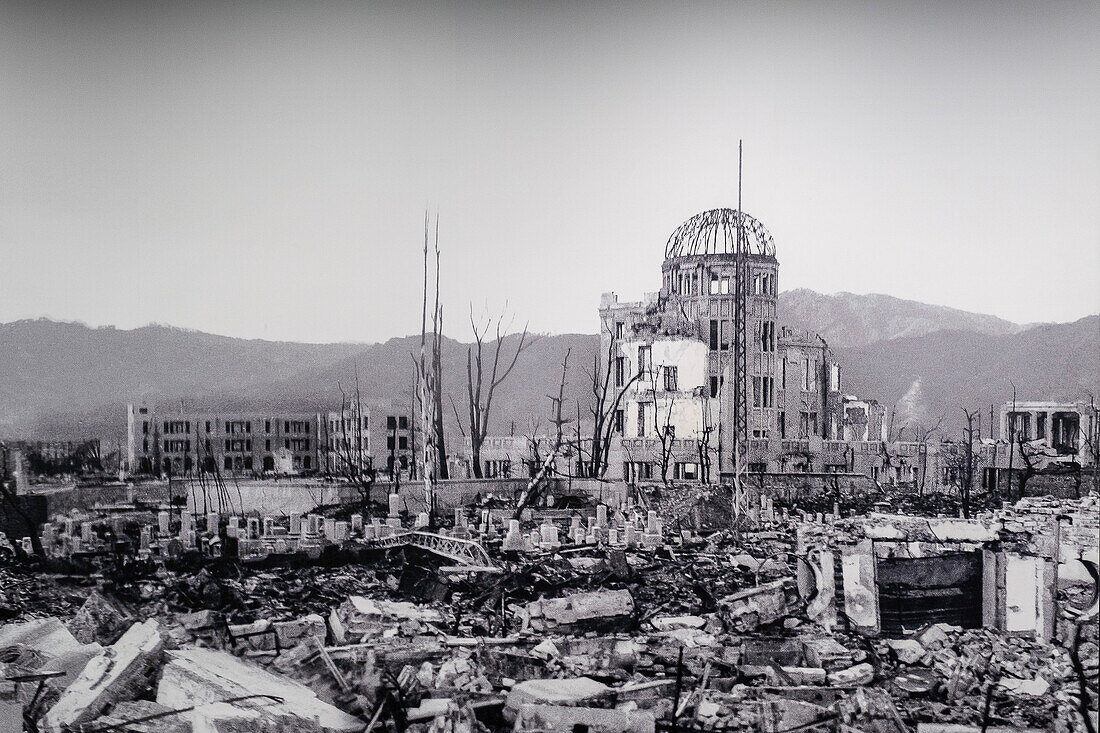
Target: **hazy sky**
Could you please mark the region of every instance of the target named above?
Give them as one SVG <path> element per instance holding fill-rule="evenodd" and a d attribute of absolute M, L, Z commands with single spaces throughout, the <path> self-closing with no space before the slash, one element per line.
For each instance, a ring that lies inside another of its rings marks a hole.
<path fill-rule="evenodd" d="M 601 4 L 504 2 L 496 4 L 245 3 L 0 4 L 0 321 L 42 316 L 129 328 L 154 321 L 235 336 L 315 341 L 378 340 L 419 330 L 422 225 L 426 205 L 439 212 L 448 334 L 467 339 L 466 310 L 507 307 L 535 330 L 595 332 L 601 291 L 632 298 L 659 287 L 664 242 L 674 228 L 699 210 L 736 204 L 737 140 L 745 139 L 744 209 L 764 222 L 776 238 L 782 288 L 882 293 L 998 315 L 1016 321 L 1071 320 L 1100 310 L 1100 3 L 1089 2 Z"/>

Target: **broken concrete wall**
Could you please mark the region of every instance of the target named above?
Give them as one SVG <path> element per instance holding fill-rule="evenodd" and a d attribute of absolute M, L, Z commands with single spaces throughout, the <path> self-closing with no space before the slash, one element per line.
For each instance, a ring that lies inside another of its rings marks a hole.
<path fill-rule="evenodd" d="M 50 680 L 48 684 L 55 689 L 64 689 L 74 680 L 88 662 L 103 651 L 103 647 L 97 643 L 81 644 L 61 622 L 54 618 L 44 618 L 23 623 L 0 626 L 0 652 L 8 662 L 17 664 L 25 670 L 34 672 L 61 671 L 64 675 Z"/>
<path fill-rule="evenodd" d="M 843 577 L 844 612 L 849 621 L 855 629 L 868 634 L 878 634 L 881 630 L 875 560 L 873 545 L 870 540 L 864 540 L 854 547 L 845 548 L 841 557 L 841 562 Z"/>
<path fill-rule="evenodd" d="M 114 644 L 88 662 L 81 672 L 46 715 L 43 722 L 45 730 L 56 731 L 95 719 L 110 705 L 130 697 L 145 685 L 150 672 L 158 665 L 164 642 L 157 622 L 152 620 L 135 624 Z"/>
<path fill-rule="evenodd" d="M 1030 632 L 1042 639 L 1050 639 L 1053 634 L 1055 621 L 1054 598 L 1054 562 L 1045 558 L 1015 553 L 987 551 L 983 553 L 983 626 L 1009 632 Z"/>

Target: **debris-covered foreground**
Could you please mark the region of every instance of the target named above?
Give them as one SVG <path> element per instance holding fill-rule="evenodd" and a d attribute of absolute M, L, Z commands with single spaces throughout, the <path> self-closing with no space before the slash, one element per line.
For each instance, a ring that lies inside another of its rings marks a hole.
<path fill-rule="evenodd" d="M 410 532 L 393 516 L 386 524 L 307 517 L 247 521 L 223 517 L 171 519 L 139 512 L 45 529 L 46 559 L 17 557 L 0 568 L 0 731 L 500 731 L 635 733 L 674 730 L 768 731 L 843 731 L 1096 730 L 1097 634 L 1094 578 L 1071 574 L 1095 571 L 1097 496 L 1074 502 L 1031 500 L 975 521 L 872 515 L 849 518 L 776 514 L 766 501 L 751 527 L 701 534 L 671 531 L 654 512 L 529 513 L 525 523 L 482 513 L 480 525 L 429 531 L 422 516 Z"/>

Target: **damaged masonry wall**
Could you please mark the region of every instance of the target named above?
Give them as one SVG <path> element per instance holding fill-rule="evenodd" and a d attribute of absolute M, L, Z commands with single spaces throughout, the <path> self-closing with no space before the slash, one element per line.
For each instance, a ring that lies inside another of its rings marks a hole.
<path fill-rule="evenodd" d="M 798 529 L 799 581 L 806 594 L 815 594 L 810 616 L 831 628 L 843 618 L 860 631 L 873 634 L 902 631 L 898 613 L 909 613 L 910 629 L 922 622 L 948 621 L 1012 632 L 1029 632 L 1047 640 L 1054 636 L 1058 610 L 1054 605 L 1058 581 L 1092 582 L 1085 563 L 1099 564 L 1095 496 L 1082 501 L 1075 511 L 1063 514 L 1057 506 L 1042 507 L 1042 500 L 1026 500 L 1019 505 L 976 520 L 934 518 L 929 519 L 880 514 L 837 521 L 830 524 L 804 523 Z M 884 621 L 883 600 L 890 602 L 889 618 Z"/>

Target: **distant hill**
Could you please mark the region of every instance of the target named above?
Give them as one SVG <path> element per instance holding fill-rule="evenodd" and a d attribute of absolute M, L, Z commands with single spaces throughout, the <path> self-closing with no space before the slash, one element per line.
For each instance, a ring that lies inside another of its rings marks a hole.
<path fill-rule="evenodd" d="M 817 332 L 833 347 L 855 347 L 898 338 L 915 337 L 939 331 L 956 330 L 996 336 L 1017 333 L 1027 327 L 992 316 L 974 313 L 877 294 L 858 295 L 844 292 L 828 295 L 805 289 L 797 289 L 779 293 L 779 320 L 785 325 Z"/>
<path fill-rule="evenodd" d="M 308 344 L 236 339 L 163 326 L 124 330 L 38 320 L 0 324 L 0 437 L 52 439 L 94 437 L 116 440 L 125 435 L 124 404 L 146 398 L 164 406 L 183 402 L 190 410 L 217 405 L 227 409 L 274 409 L 315 411 L 339 407 L 341 386 L 351 393 L 358 372 L 363 400 L 378 410 L 408 404 L 413 386 L 412 356 L 419 351 L 419 337 L 396 338 L 380 344 Z M 807 290 L 781 294 L 780 315 L 783 323 L 823 333 L 843 366 L 843 390 L 893 406 L 901 398 L 915 418 L 930 421 L 946 413 L 948 430 L 956 424 L 960 406 L 983 409 L 1009 398 L 1014 381 L 1021 399 L 1074 399 L 1100 393 L 1100 315 L 1070 323 L 1022 327 L 995 318 L 881 296 L 822 296 Z M 566 412 L 575 420 L 578 401 L 584 418 L 590 396 L 588 377 L 599 341 L 595 335 L 543 335 L 522 355 L 511 378 L 498 391 L 490 431 L 525 433 L 535 423 L 548 428 L 550 394 L 556 395 L 563 355 L 571 348 Z M 451 400 L 465 421 L 466 397 L 466 345 L 446 338 L 444 352 L 447 423 L 456 440 L 460 439 Z"/>
<path fill-rule="evenodd" d="M 50 433 L 54 428 L 72 437 L 100 434 L 105 423 L 97 414 L 106 405 L 122 420 L 124 404 L 145 397 L 194 399 L 236 389 L 243 385 L 289 377 L 309 368 L 320 368 L 362 350 L 361 345 L 345 344 L 320 345 L 236 339 L 165 326 L 148 326 L 136 329 L 92 328 L 76 323 L 62 323 L 42 319 L 0 324 L 0 436 L 38 429 L 40 421 L 56 413 L 61 419 L 45 426 Z M 77 424 L 72 415 L 88 421 L 83 425 Z"/>
<path fill-rule="evenodd" d="M 148 326 L 130 331 L 40 320 L 0 324 L 0 437 L 55 439 L 93 437 L 118 440 L 125 436 L 125 404 L 146 399 L 158 404 L 200 409 L 217 405 L 225 409 L 267 409 L 318 411 L 340 407 L 340 386 L 352 393 L 357 369 L 363 401 L 376 408 L 408 404 L 413 388 L 413 355 L 419 353 L 419 336 L 393 339 L 381 344 L 308 344 L 237 339 L 163 326 Z M 529 424 L 547 423 L 549 395 L 557 393 L 563 356 L 572 347 L 567 394 L 573 406 L 589 392 L 586 381 L 599 340 L 595 335 L 538 336 L 521 357 L 511 378 L 498 391 L 490 429 L 507 433 L 514 419 L 517 432 L 527 431 Z M 463 416 L 466 403 L 466 345 L 446 338 L 443 351 L 448 425 L 457 432 L 451 398 Z"/>
<path fill-rule="evenodd" d="M 928 426 L 946 414 L 944 425 L 950 434 L 957 431 L 963 408 L 983 410 L 987 426 L 989 405 L 999 406 L 1010 399 L 1014 383 L 1020 400 L 1066 400 L 1087 399 L 1090 393 L 1100 398 L 1100 316 L 1091 316 L 1072 323 L 1037 325 L 1015 334 L 999 335 L 957 330 L 939 331 L 920 336 L 880 341 L 865 346 L 835 349 L 839 361 L 843 364 L 843 390 L 874 398 L 890 407 L 905 396 L 899 410 Z"/>

